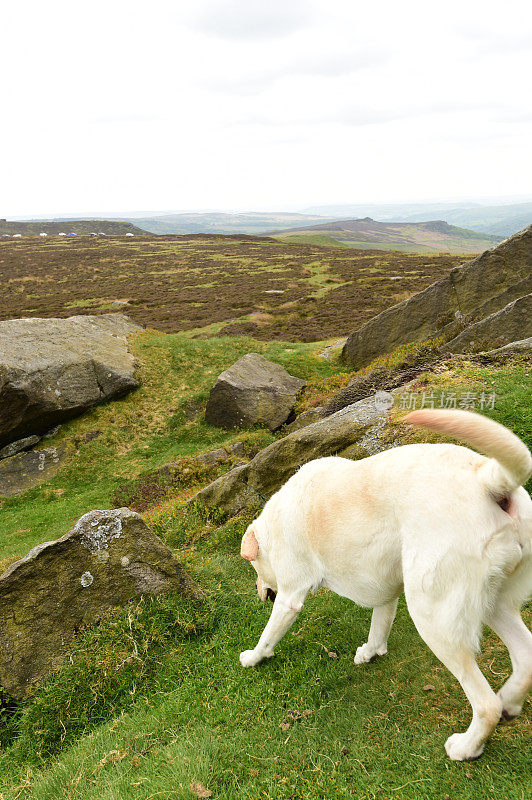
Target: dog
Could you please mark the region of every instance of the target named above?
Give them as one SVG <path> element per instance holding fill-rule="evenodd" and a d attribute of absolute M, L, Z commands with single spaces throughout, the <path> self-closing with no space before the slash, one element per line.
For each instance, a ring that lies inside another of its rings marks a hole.
<path fill-rule="evenodd" d="M 444 744 L 449 757 L 457 761 L 476 759 L 500 719 L 517 717 L 532 683 L 532 636 L 518 612 L 532 590 L 532 502 L 523 485 L 532 472 L 532 457 L 525 444 L 505 427 L 486 417 L 468 411 L 420 409 L 405 416 L 404 422 L 448 434 L 477 448 L 488 457 L 456 444 L 413 444 L 391 449 L 358 461 L 337 457 L 320 458 L 303 465 L 268 502 L 242 538 L 241 555 L 251 563 L 257 574 L 257 588 L 260 599 L 274 598 L 272 614 L 255 648 L 240 653 L 240 664 L 248 668 L 273 655 L 274 648 L 296 619 L 308 593 L 323 586 L 373 611 L 368 640 L 356 650 L 355 664 L 363 664 L 387 653 L 387 641 L 395 616 L 399 595 L 404 592 L 410 616 L 423 640 L 460 683 L 472 707 L 473 718 L 466 732 L 452 734 Z M 513 672 L 496 695 L 475 662 L 484 622 L 499 636 L 509 651 Z"/>

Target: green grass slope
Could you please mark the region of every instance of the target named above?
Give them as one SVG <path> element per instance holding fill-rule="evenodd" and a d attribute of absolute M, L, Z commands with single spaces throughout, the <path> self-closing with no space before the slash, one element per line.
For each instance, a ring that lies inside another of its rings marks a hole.
<path fill-rule="evenodd" d="M 450 225 L 442 221 L 419 222 L 415 223 L 393 222 L 378 222 L 368 217 L 363 219 L 345 220 L 278 232 L 272 234 L 277 238 L 295 243 L 312 243 L 317 236 L 324 237 L 328 243 L 336 242 L 338 246 L 362 249 L 372 249 L 395 250 L 416 253 L 478 253 L 497 244 L 502 237 L 477 232 Z"/>
<path fill-rule="evenodd" d="M 184 507 L 184 501 L 197 487 L 188 485 L 148 509 L 144 518 L 166 540 L 207 594 L 200 606 L 172 595 L 144 600 L 109 615 L 97 628 L 83 632 L 62 668 L 22 708 L 0 705 L 0 797 L 4 800 L 118 800 L 193 797 L 205 789 L 221 800 L 345 798 L 440 798 L 524 800 L 530 787 L 528 740 L 531 730 L 530 701 L 519 720 L 498 728 L 480 761 L 461 765 L 447 760 L 442 745 L 449 734 L 468 726 L 468 709 L 460 687 L 420 640 L 402 602 L 390 639 L 388 656 L 364 667 L 353 666 L 354 649 L 367 638 L 369 612 L 325 590 L 312 597 L 271 660 L 254 670 L 243 670 L 238 663 L 238 652 L 255 644 L 272 607 L 258 602 L 251 567 L 239 557 L 239 541 L 250 517 L 243 516 L 226 522 Z M 52 442 L 66 445 L 72 458 L 49 483 L 1 503 L 0 553 L 4 566 L 36 543 L 61 535 L 87 509 L 109 506 L 119 485 L 167 461 L 241 439 L 254 448 L 270 442 L 274 435 L 260 429 L 231 434 L 208 426 L 201 415 L 209 388 L 218 372 L 250 349 L 263 353 L 309 381 L 305 402 L 349 380 L 341 366 L 318 358 L 316 345 L 279 342 L 265 343 L 240 337 L 199 340 L 147 331 L 134 336 L 132 345 L 142 364 L 143 385 L 125 399 L 95 409 L 62 427 Z M 504 360 L 497 368 L 460 358 L 418 378 L 417 391 L 495 392 L 497 400 L 489 414 L 513 429 L 532 446 L 531 365 L 523 356 Z M 497 639 L 488 633 L 480 665 L 494 687 L 501 684 L 510 671 L 509 658 Z M 425 437 L 420 431 L 406 435 L 399 409 L 388 424 L 389 441 Z M 101 430 L 98 439 L 86 435 Z"/>

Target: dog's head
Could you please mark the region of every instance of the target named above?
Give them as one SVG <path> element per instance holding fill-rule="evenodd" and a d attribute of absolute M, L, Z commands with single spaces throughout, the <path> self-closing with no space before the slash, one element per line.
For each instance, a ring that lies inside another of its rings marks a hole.
<path fill-rule="evenodd" d="M 247 529 L 243 537 L 241 545 L 241 556 L 250 562 L 257 573 L 257 579 L 256 584 L 258 593 L 260 598 L 263 602 L 269 599 L 273 602 L 276 596 L 276 583 L 267 554 L 264 550 L 260 548 L 257 536 L 257 529 L 255 521 Z"/>

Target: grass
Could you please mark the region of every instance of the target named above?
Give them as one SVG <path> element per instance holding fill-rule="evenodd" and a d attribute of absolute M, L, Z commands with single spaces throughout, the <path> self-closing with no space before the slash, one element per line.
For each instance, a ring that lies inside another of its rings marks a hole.
<path fill-rule="evenodd" d="M 124 613 L 107 622 L 106 630 L 88 635 L 73 659 L 22 718 L 20 742 L 2 759 L 24 758 L 24 767 L 19 775 L 5 774 L 4 800 L 11 800 L 25 784 L 24 796 L 48 800 L 59 798 L 190 798 L 189 784 L 199 781 L 219 798 L 280 798 L 383 797 L 387 798 L 490 797 L 523 798 L 527 783 L 526 719 L 498 729 L 481 762 L 455 765 L 446 759 L 442 745 L 449 732 L 467 726 L 467 711 L 459 688 L 420 641 L 402 605 L 391 637 L 388 657 L 358 669 L 351 663 L 355 647 L 367 637 L 369 613 L 325 591 L 312 599 L 280 647 L 277 656 L 256 670 L 244 671 L 238 664 L 238 650 L 254 642 L 265 622 L 270 608 L 259 605 L 249 568 L 235 555 L 241 527 L 232 525 L 187 557 L 189 566 L 210 594 L 206 612 L 185 610 L 174 598 L 153 600 L 133 614 L 132 633 Z M 481 665 L 493 682 L 499 683 L 508 666 L 496 643 L 489 639 Z M 135 654 L 132 641 L 148 642 L 147 653 L 139 647 L 135 670 L 118 666 Z M 47 743 L 64 751 L 52 761 L 41 748 Z M 139 625 L 148 626 L 152 639 Z"/>
<path fill-rule="evenodd" d="M 203 412 L 209 391 L 218 374 L 245 353 L 258 352 L 284 366 L 294 375 L 314 382 L 342 369 L 339 365 L 332 365 L 315 355 L 321 349 L 315 345 L 280 342 L 265 343 L 242 337 L 221 337 L 203 340 L 191 339 L 186 334 L 164 335 L 152 330 L 134 335 L 131 342 L 140 364 L 141 387 L 124 399 L 92 409 L 81 418 L 65 424 L 53 438 L 47 440 L 47 446 L 64 445 L 70 454 L 70 461 L 51 481 L 20 496 L 0 501 L 2 519 L 0 566 L 10 559 L 21 556 L 36 543 L 59 536 L 68 530 L 71 522 L 91 508 L 110 507 L 111 498 L 121 485 L 169 461 L 189 456 L 238 441 L 248 442 L 256 447 L 265 446 L 273 440 L 273 435 L 263 429 L 241 432 L 229 432 L 210 426 L 204 421 Z M 99 431 L 97 438 L 86 440 Z"/>
<path fill-rule="evenodd" d="M 189 331 L 192 336 L 249 335 L 264 341 L 317 341 L 347 334 L 380 311 L 447 274 L 465 258 L 446 255 L 421 255 L 348 250 L 307 244 L 299 245 L 252 237 L 176 236 L 125 239 L 109 238 L 0 240 L 0 279 L 6 288 L 0 310 L 0 321 L 16 317 L 66 317 L 75 314 L 97 314 L 112 310 L 122 311 L 145 326 L 167 332 Z"/>
<path fill-rule="evenodd" d="M 355 648 L 367 638 L 369 612 L 325 590 L 308 599 L 304 611 L 278 648 L 276 657 L 254 670 L 242 670 L 237 654 L 255 643 L 272 608 L 257 599 L 251 567 L 238 556 L 240 538 L 250 517 L 238 517 L 223 524 L 176 499 L 152 509 L 145 517 L 207 593 L 201 606 L 175 595 L 145 599 L 109 614 L 99 627 L 82 633 L 61 669 L 21 708 L 5 707 L 0 717 L 0 800 L 116 800 L 194 797 L 189 786 L 200 783 L 221 800 L 345 798 L 443 798 L 524 800 L 530 793 L 530 762 L 527 747 L 531 731 L 530 701 L 520 719 L 498 728 L 479 762 L 459 764 L 448 761 L 442 745 L 449 734 L 468 726 L 468 709 L 459 686 L 420 640 L 402 602 L 390 639 L 389 655 L 368 666 L 353 666 Z M 126 399 L 103 406 L 64 426 L 57 435 L 76 455 L 48 484 L 2 503 L 1 557 L 8 561 L 38 542 L 61 535 L 88 508 L 105 507 L 122 480 L 141 475 L 167 461 L 248 437 L 257 444 L 271 442 L 272 434 L 258 429 L 236 435 L 206 426 L 200 411 L 216 374 L 246 351 L 259 351 L 310 381 L 308 393 L 323 391 L 324 382 L 344 380 L 341 366 L 315 357 L 320 346 L 281 342 L 263 343 L 239 337 L 195 340 L 181 334 L 167 336 L 150 331 L 135 336 L 133 346 L 142 360 L 143 386 Z M 494 391 L 498 399 L 490 413 L 532 444 L 530 364 L 522 357 L 493 366 L 466 360 L 447 362 L 437 374 L 421 374 L 414 391 Z M 497 639 L 487 634 L 480 664 L 489 681 L 498 687 L 510 672 L 509 658 Z M 399 408 L 388 425 L 390 439 L 427 439 L 420 430 L 408 434 L 397 420 Z M 86 434 L 100 429 L 100 437 L 86 442 Z"/>
<path fill-rule="evenodd" d="M 330 247 L 348 248 L 350 245 L 329 235 L 314 233 L 299 233 L 301 234 L 284 235 L 280 238 L 287 243 L 300 244 L 311 244 Z"/>

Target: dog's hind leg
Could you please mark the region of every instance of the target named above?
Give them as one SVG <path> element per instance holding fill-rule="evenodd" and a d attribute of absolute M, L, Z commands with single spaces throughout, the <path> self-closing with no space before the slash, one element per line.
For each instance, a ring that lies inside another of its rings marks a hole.
<path fill-rule="evenodd" d="M 499 637 L 507 647 L 511 660 L 513 670 L 512 674 L 499 691 L 498 696 L 502 702 L 502 715 L 506 718 L 511 718 L 520 714 L 525 699 L 528 692 L 532 687 L 532 634 L 525 625 L 518 611 L 503 600 L 500 600 L 486 622 Z"/>
<path fill-rule="evenodd" d="M 254 666 L 264 659 L 272 656 L 274 648 L 288 630 L 298 616 L 310 587 L 290 593 L 284 592 L 279 587 L 275 600 L 270 618 L 255 648 L 240 653 L 240 664 L 245 667 Z"/>
<path fill-rule="evenodd" d="M 398 598 L 388 603 L 374 608 L 367 642 L 359 647 L 356 652 L 354 659 L 354 664 L 361 664 L 370 662 L 376 656 L 381 656 L 387 654 L 387 640 L 396 614 Z"/>
<path fill-rule="evenodd" d="M 427 596 L 423 602 L 417 592 L 415 601 L 410 597 L 405 583 L 406 594 L 409 611 L 419 633 L 436 656 L 459 681 L 472 707 L 473 713 L 471 724 L 465 732 L 451 735 L 446 741 L 445 748 L 448 755 L 451 759 L 460 761 L 478 758 L 482 754 L 485 742 L 489 737 L 499 721 L 502 709 L 502 703 L 491 688 L 478 666 L 471 642 L 463 641 L 450 621 L 445 609 L 440 603 L 431 603 Z"/>

